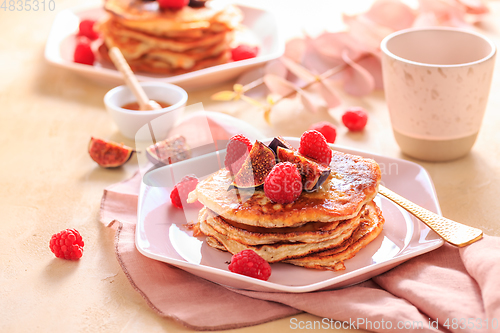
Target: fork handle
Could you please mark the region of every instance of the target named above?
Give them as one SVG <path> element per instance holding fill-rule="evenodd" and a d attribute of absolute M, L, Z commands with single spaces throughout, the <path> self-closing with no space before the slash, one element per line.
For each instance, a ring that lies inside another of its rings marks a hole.
<path fill-rule="evenodd" d="M 422 207 L 399 195 L 385 187 L 381 185 L 379 187 L 379 193 L 400 206 L 415 216 L 446 241 L 451 244 L 460 247 L 467 246 L 477 241 L 482 238 L 483 234 L 482 230 L 459 223 L 434 213 Z"/>

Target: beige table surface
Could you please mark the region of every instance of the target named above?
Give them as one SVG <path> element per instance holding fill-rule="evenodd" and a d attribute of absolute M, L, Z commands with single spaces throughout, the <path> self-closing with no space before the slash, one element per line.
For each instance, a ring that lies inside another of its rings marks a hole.
<path fill-rule="evenodd" d="M 0 11 L 0 279 L 0 332 L 183 332 L 189 330 L 171 320 L 157 316 L 131 287 L 115 259 L 113 243 L 113 230 L 103 227 L 98 221 L 99 204 L 104 187 L 130 177 L 137 168 L 136 159 L 118 170 L 106 170 L 98 167 L 89 157 L 86 150 L 90 135 L 134 145 L 120 135 L 104 109 L 102 99 L 109 86 L 96 84 L 68 71 L 48 65 L 43 59 L 44 46 L 53 20 L 58 11 L 86 2 L 74 0 L 55 0 L 55 11 L 35 12 Z M 497 63 L 490 98 L 482 129 L 471 153 L 463 159 L 447 163 L 419 163 L 429 171 L 434 182 L 443 213 L 447 217 L 481 228 L 488 234 L 500 236 L 500 223 L 498 216 L 500 189 L 500 67 Z M 340 29 L 340 11 L 354 12 L 366 9 L 370 1 L 313 1 L 245 1 L 275 12 L 284 36 L 288 38 L 305 30 L 315 32 L 322 28 Z M 339 125 L 338 144 L 403 159 L 392 136 L 389 119 L 382 91 L 360 99 L 346 99 L 347 105 L 362 105 L 369 111 L 370 121 L 364 133 L 353 135 Z M 322 113 L 316 117 L 302 116 L 291 126 L 292 120 L 281 121 L 273 127 L 267 126 L 258 112 L 243 103 L 214 103 L 209 100 L 211 93 L 230 88 L 231 83 L 190 93 L 189 103 L 203 102 L 206 110 L 226 112 L 250 122 L 269 135 L 300 135 L 312 122 L 322 118 L 336 122 L 342 109 Z M 51 234 L 70 227 L 78 228 L 86 242 L 83 258 L 77 262 L 56 259 L 47 247 Z M 491 1 L 492 14 L 486 18 L 482 26 L 484 32 L 500 46 L 500 1 Z M 289 317 L 255 327 L 240 329 L 234 332 L 291 331 Z M 305 321 L 321 319 L 303 313 L 295 318 Z M 304 17 L 305 5 L 309 15 Z"/>

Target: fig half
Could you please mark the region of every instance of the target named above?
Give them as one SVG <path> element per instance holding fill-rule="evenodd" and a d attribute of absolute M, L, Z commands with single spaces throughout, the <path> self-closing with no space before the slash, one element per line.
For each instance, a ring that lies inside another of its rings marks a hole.
<path fill-rule="evenodd" d="M 133 148 L 126 146 L 121 143 L 120 144 L 113 142 L 91 137 L 88 147 L 88 151 L 90 156 L 96 163 L 102 167 L 107 168 L 114 168 L 119 167 L 125 164 L 132 157 L 134 150 Z"/>
<path fill-rule="evenodd" d="M 279 161 L 283 162 L 287 161 L 296 165 L 302 178 L 303 189 L 307 192 L 312 192 L 318 189 L 326 180 L 330 174 L 331 170 L 330 168 L 314 161 L 302 155 L 297 150 L 292 150 L 278 146 L 277 149 L 277 156 Z"/>
<path fill-rule="evenodd" d="M 251 188 L 253 189 L 262 187 L 266 178 L 276 163 L 276 155 L 272 150 L 260 141 L 256 141 L 253 146 L 239 171 L 235 176 L 233 181 L 228 190 L 232 188 L 236 188 L 240 189 Z"/>

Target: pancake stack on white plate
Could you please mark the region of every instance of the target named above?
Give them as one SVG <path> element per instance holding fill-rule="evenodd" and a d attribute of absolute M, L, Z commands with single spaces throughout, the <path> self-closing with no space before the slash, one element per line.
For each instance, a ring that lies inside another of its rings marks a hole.
<path fill-rule="evenodd" d="M 303 192 L 296 201 L 285 205 L 274 203 L 267 197 L 262 189 L 254 190 L 231 188 L 232 178 L 228 170 L 222 169 L 200 182 L 194 191 L 190 193 L 189 201 L 199 200 L 205 207 L 199 212 L 199 227 L 210 246 L 235 254 L 245 249 L 252 249 L 268 262 L 284 262 L 316 269 L 345 270 L 344 261 L 352 257 L 381 233 L 384 221 L 381 211 L 373 201 L 376 195 L 381 177 L 380 168 L 375 161 L 358 156 L 333 151 L 330 175 L 317 191 Z"/>
<path fill-rule="evenodd" d="M 160 10 L 157 1 L 129 0 L 106 0 L 104 8 L 108 14 L 106 18 L 99 22 L 97 29 L 103 37 L 103 43 L 99 49 L 101 57 L 109 60 L 107 50 L 114 46 L 118 47 L 133 70 L 161 74 L 179 74 L 225 63 L 230 60 L 230 50 L 236 31 L 245 30 L 241 25 L 243 17 L 241 11 L 233 5 L 220 5 L 216 2 L 208 2 L 206 6 L 199 8 L 186 6 L 179 10 Z"/>

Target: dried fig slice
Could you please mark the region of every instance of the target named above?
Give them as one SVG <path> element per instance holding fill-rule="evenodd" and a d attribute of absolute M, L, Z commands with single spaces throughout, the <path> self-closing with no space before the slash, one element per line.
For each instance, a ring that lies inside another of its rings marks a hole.
<path fill-rule="evenodd" d="M 276 155 L 272 150 L 260 141 L 256 141 L 241 168 L 235 176 L 233 182 L 229 188 L 229 189 L 234 188 L 242 189 L 249 188 L 259 188 L 263 186 L 265 179 L 276 163 Z"/>
<path fill-rule="evenodd" d="M 91 158 L 98 164 L 102 167 L 107 168 L 114 168 L 119 167 L 125 164 L 132 157 L 134 150 L 133 148 L 126 146 L 121 143 L 120 144 L 113 142 L 91 137 L 88 147 L 88 151 Z"/>

